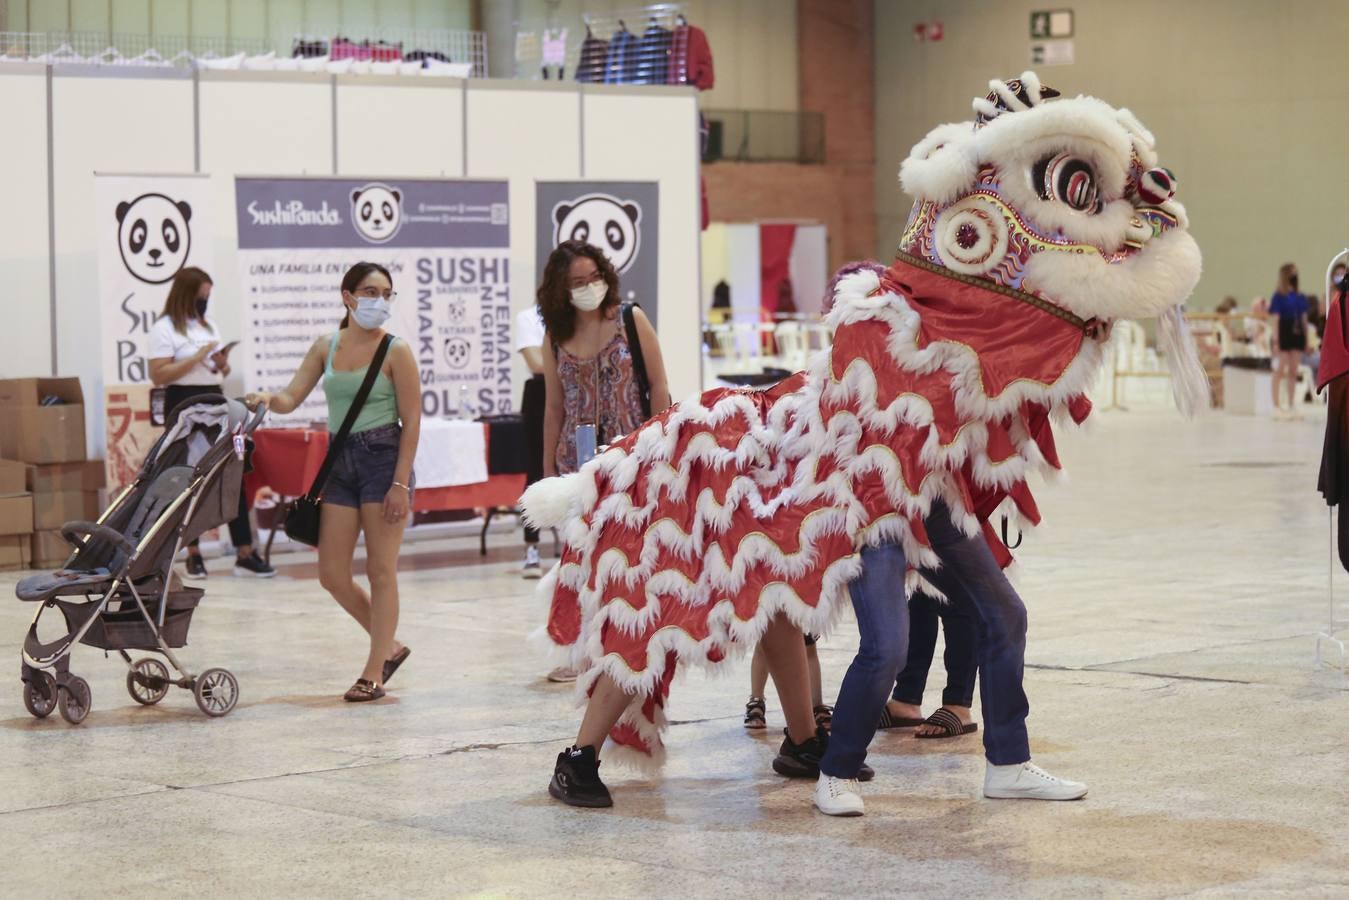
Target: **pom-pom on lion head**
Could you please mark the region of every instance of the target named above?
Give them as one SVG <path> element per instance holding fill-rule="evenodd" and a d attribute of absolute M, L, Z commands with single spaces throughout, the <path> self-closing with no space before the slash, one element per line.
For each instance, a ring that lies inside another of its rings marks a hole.
<path fill-rule="evenodd" d="M 1198 247 L 1188 233 L 1185 209 L 1175 200 L 1176 176 L 1158 165 L 1154 139 L 1131 112 L 1090 97 L 1063 98 L 1028 71 L 1018 79 L 990 82 L 991 93 L 974 101 L 975 121 L 938 126 L 916 145 L 900 169 L 901 184 L 916 200 L 899 249 L 948 269 L 1030 293 L 1090 320 L 1154 317 L 1185 302 L 1197 282 L 1202 264 Z"/>

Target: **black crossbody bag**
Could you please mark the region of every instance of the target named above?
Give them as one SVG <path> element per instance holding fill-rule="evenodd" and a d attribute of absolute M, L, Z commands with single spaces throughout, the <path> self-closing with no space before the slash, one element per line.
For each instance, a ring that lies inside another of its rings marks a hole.
<path fill-rule="evenodd" d="M 620 308 L 627 340 L 634 365 L 634 372 L 640 394 L 644 419 L 650 419 L 652 415 L 651 389 L 639 336 L 636 328 L 634 308 L 638 305 L 633 302 L 624 302 Z"/>
<path fill-rule="evenodd" d="M 354 424 L 374 384 L 393 339 L 392 335 L 385 334 L 368 368 L 363 381 L 344 420 L 337 433 L 331 439 L 324 461 L 307 494 L 290 502 L 286 509 L 284 520 L 284 532 L 293 540 L 316 548 L 319 542 L 321 514 L 321 496 L 323 488 L 345 440 Z"/>

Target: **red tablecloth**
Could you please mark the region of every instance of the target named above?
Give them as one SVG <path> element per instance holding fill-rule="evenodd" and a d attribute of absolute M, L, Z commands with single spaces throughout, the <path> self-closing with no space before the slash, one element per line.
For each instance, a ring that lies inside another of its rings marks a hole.
<path fill-rule="evenodd" d="M 285 496 L 301 496 L 307 491 L 322 464 L 327 451 L 329 436 L 327 430 L 293 429 L 260 429 L 254 432 L 253 471 L 247 477 L 247 488 L 251 496 L 264 485 Z M 526 477 L 523 473 L 490 475 L 486 482 L 448 487 L 416 488 L 412 509 L 416 511 L 486 508 L 515 505 L 524 490 Z"/>

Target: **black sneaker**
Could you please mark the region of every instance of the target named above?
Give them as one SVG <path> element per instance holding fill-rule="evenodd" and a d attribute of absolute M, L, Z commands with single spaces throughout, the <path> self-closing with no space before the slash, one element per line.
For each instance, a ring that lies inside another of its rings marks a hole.
<path fill-rule="evenodd" d="M 570 747 L 558 755 L 554 773 L 548 788 L 550 795 L 564 803 L 572 806 L 592 808 L 607 808 L 613 805 L 609 791 L 598 776 L 599 761 L 594 747 L 588 746 L 583 748 Z"/>
<path fill-rule="evenodd" d="M 204 560 L 200 555 L 192 554 L 188 554 L 185 565 L 187 577 L 198 579 L 204 579 L 208 577 L 208 573 L 204 564 Z"/>
<path fill-rule="evenodd" d="M 817 727 L 816 735 L 799 745 L 794 743 L 784 728 L 784 740 L 777 755 L 772 764 L 774 771 L 783 776 L 794 778 L 818 778 L 820 774 L 819 765 L 828 747 L 829 733 L 821 727 Z M 864 762 L 856 777 L 858 781 L 865 782 L 874 779 L 874 770 Z"/>
<path fill-rule="evenodd" d="M 236 559 L 233 572 L 235 576 L 248 577 L 270 578 L 276 575 L 276 571 L 254 551 L 249 556 Z"/>

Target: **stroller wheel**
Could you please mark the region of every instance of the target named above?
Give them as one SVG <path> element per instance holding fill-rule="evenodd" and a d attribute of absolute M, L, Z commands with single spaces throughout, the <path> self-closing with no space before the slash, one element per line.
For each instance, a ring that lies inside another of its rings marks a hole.
<path fill-rule="evenodd" d="M 128 692 L 135 701 L 146 706 L 157 704 L 167 695 L 170 683 L 168 669 L 164 664 L 154 658 L 144 658 L 135 662 L 127 674 L 126 681 Z"/>
<path fill-rule="evenodd" d="M 69 723 L 73 725 L 79 725 L 87 716 L 91 707 L 91 692 L 88 682 L 80 676 L 71 676 L 59 694 L 58 705 L 61 716 Z"/>
<path fill-rule="evenodd" d="M 228 714 L 236 705 L 239 693 L 237 680 L 233 674 L 222 668 L 210 668 L 196 678 L 193 690 L 197 704 L 203 713 L 211 717 L 219 717 Z"/>
<path fill-rule="evenodd" d="M 40 719 L 45 718 L 56 708 L 58 691 L 55 679 L 48 672 L 38 670 L 33 672 L 32 680 L 25 682 L 23 690 L 23 698 L 26 709 L 35 717 Z"/>

